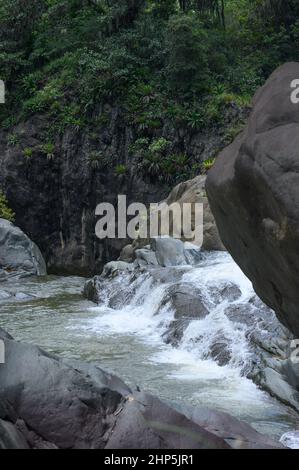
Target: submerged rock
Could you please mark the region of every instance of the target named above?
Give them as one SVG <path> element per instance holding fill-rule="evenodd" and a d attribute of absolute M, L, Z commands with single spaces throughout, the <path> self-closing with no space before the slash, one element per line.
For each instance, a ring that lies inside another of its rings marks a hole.
<path fill-rule="evenodd" d="M 10 222 L 0 218 L 0 269 L 1 271 L 0 280 L 6 280 L 13 277 L 24 277 L 32 275 L 46 275 L 46 265 L 41 253 L 36 244 L 29 239 L 21 229 L 15 226 Z"/>

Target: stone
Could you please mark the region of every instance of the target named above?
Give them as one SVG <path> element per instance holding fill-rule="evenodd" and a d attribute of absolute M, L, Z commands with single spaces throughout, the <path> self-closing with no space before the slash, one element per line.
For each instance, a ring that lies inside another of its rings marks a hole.
<path fill-rule="evenodd" d="M 224 412 L 203 407 L 198 407 L 194 408 L 184 406 L 182 411 L 193 421 L 197 423 L 208 431 L 213 433 L 225 439 L 233 449 L 268 449 L 283 448 L 283 442 L 281 445 L 272 439 L 259 433 L 246 423 L 242 422 L 235 418 Z"/>
<path fill-rule="evenodd" d="M 17 429 L 13 424 L 7 421 L 0 419 L 0 450 L 9 449 L 29 449 L 29 445 L 24 437 Z"/>
<path fill-rule="evenodd" d="M 190 321 L 203 318 L 209 313 L 208 309 L 205 307 L 200 290 L 195 288 L 188 283 L 180 282 L 182 283 L 174 284 L 168 288 L 161 304 L 160 308 L 167 306 L 174 312 L 174 320 L 171 322 L 163 336 L 166 343 L 170 343 L 174 346 L 178 345 L 182 338 L 184 333 L 190 322 Z"/>
<path fill-rule="evenodd" d="M 134 249 L 132 244 L 127 244 L 122 250 L 118 259 L 120 261 L 129 262 L 127 263 L 133 262 L 134 258 Z"/>
<path fill-rule="evenodd" d="M 136 260 L 137 260 L 139 266 L 144 266 L 151 265 L 155 266 L 158 265 L 157 257 L 155 252 L 149 249 L 139 249 L 135 251 Z"/>
<path fill-rule="evenodd" d="M 158 263 L 161 266 L 167 267 L 172 266 L 176 266 L 188 264 L 185 255 L 185 251 L 184 244 L 181 240 L 168 237 L 159 237 L 151 239 L 151 249 L 155 252 Z"/>
<path fill-rule="evenodd" d="M 133 264 L 122 261 L 111 261 L 105 265 L 101 276 L 105 278 L 113 277 L 117 276 L 120 272 L 129 271 L 127 272 L 133 271 L 134 267 Z"/>
<path fill-rule="evenodd" d="M 0 219 L 0 266 L 5 274 L 4 279 L 17 276 L 18 277 L 23 277 L 31 275 L 46 275 L 46 264 L 40 251 L 36 244 L 29 239 L 21 229 L 15 226 L 10 222 L 4 219 Z"/>
<path fill-rule="evenodd" d="M 298 106 L 291 102 L 291 82 L 299 77 L 299 63 L 291 62 L 279 67 L 270 77 L 264 86 L 256 92 L 253 102 L 253 109 L 246 128 L 229 147 L 223 150 L 217 158 L 215 164 L 208 174 L 206 187 L 209 200 L 223 243 L 243 271 L 252 282 L 255 290 L 260 298 L 275 311 L 280 321 L 299 339 L 299 279 L 298 275 L 299 269 L 298 247 L 299 241 L 299 161 L 298 157 L 299 135 L 299 119 Z"/>
<path fill-rule="evenodd" d="M 224 251 L 225 249 L 219 235 L 218 231 L 208 200 L 205 189 L 206 179 L 206 175 L 201 175 L 189 180 L 181 183 L 173 189 L 165 201 L 170 206 L 171 204 L 178 203 L 182 208 L 185 203 L 191 204 L 192 226 L 193 231 L 195 227 L 195 203 L 202 203 L 203 205 L 204 216 L 203 221 L 203 240 L 202 249 L 208 251 L 216 250 L 217 251 Z M 182 233 L 182 240 L 189 241 L 185 239 Z M 172 232 L 174 229 L 172 225 L 170 225 Z M 165 235 L 162 232 L 161 235 Z"/>

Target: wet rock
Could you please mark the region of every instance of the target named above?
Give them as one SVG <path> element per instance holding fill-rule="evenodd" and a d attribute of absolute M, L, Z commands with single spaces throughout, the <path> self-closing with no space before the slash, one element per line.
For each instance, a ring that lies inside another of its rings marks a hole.
<path fill-rule="evenodd" d="M 51 442 L 60 448 L 103 448 L 108 440 L 107 430 L 116 422 L 114 414 L 123 399 L 123 391 L 131 392 L 118 378 L 101 370 L 100 368 L 94 367 L 91 380 L 89 370 L 80 368 L 80 363 L 74 366 L 69 365 L 68 362 L 46 353 L 37 347 L 4 339 L 6 350 L 6 363 L 0 367 L 0 399 L 8 401 L 18 417 L 24 421 L 27 427 L 31 429 L 45 441 Z"/>
<path fill-rule="evenodd" d="M 121 252 L 118 260 L 130 263 L 134 261 L 134 248 L 132 244 L 128 244 L 123 248 Z"/>
<path fill-rule="evenodd" d="M 299 392 L 292 387 L 285 379 L 284 376 L 273 369 L 269 367 L 264 369 L 260 382 L 260 385 L 271 394 L 275 396 L 280 399 L 283 403 L 293 407 L 299 413 Z"/>
<path fill-rule="evenodd" d="M 46 275 L 46 267 L 45 262 L 39 249 L 36 244 L 32 242 L 22 230 L 15 226 L 10 222 L 0 218 L 0 257 L 1 279 L 4 280 L 14 277 L 23 277 L 31 275 Z"/>
<path fill-rule="evenodd" d="M 24 437 L 13 424 L 7 421 L 0 419 L 0 450 L 9 449 L 29 449 L 29 445 Z"/>
<path fill-rule="evenodd" d="M 102 273 L 102 277 L 107 278 L 112 278 L 116 276 L 121 272 L 128 271 L 133 271 L 134 267 L 133 264 L 124 262 L 125 261 L 113 261 L 108 263 L 104 266 L 104 268 Z"/>
<path fill-rule="evenodd" d="M 228 284 L 220 290 L 220 294 L 223 300 L 227 300 L 231 302 L 233 302 L 240 298 L 241 294 L 239 287 L 233 284 Z"/>
<path fill-rule="evenodd" d="M 161 266 L 167 267 L 170 266 L 175 266 L 187 264 L 186 260 L 185 253 L 184 243 L 180 240 L 168 237 L 170 238 L 155 238 L 151 240 L 151 249 L 155 252 L 158 263 Z"/>
<path fill-rule="evenodd" d="M 219 366 L 223 366 L 228 364 L 231 361 L 232 357 L 227 341 L 221 341 L 221 339 L 215 341 L 212 345 L 210 349 L 210 356 L 217 362 Z"/>
<path fill-rule="evenodd" d="M 181 282 L 173 285 L 168 288 L 161 304 L 161 308 L 166 306 L 170 308 L 174 311 L 174 321 L 171 322 L 163 337 L 166 342 L 176 346 L 180 341 L 191 320 L 204 318 L 209 313 L 208 310 L 204 304 L 201 291 L 188 283 Z"/>
<path fill-rule="evenodd" d="M 201 291 L 185 281 L 180 283 L 171 285 L 167 290 L 165 296 L 163 300 L 162 305 L 163 306 L 169 303 L 170 307 L 174 310 L 175 318 L 177 319 L 183 317 L 195 318 L 198 319 L 203 318 L 209 313 L 208 310 L 204 304 L 203 297 Z"/>
<path fill-rule="evenodd" d="M 114 431 L 105 449 L 200 449 L 225 449 L 230 447 L 223 439 L 208 431 L 172 408 L 152 395 L 142 392 L 138 392 L 128 398 L 122 409 Z"/>
<path fill-rule="evenodd" d="M 100 276 L 95 276 L 95 277 L 87 281 L 86 282 L 84 286 L 83 292 L 83 296 L 89 300 L 95 303 L 99 303 L 104 300 L 103 293 L 104 288 L 103 283 L 103 281 Z"/>
<path fill-rule="evenodd" d="M 283 448 L 283 444 L 280 444 L 266 436 L 263 436 L 246 423 L 240 421 L 226 413 L 202 407 L 190 408 L 192 407 L 183 407 L 183 411 L 190 419 L 198 424 L 208 431 L 213 433 L 226 440 L 226 441 L 233 449 L 266 449 Z"/>
<path fill-rule="evenodd" d="M 158 264 L 157 257 L 155 252 L 149 249 L 139 249 L 135 251 L 136 260 L 139 266 L 146 266 L 150 265 L 157 266 Z"/>

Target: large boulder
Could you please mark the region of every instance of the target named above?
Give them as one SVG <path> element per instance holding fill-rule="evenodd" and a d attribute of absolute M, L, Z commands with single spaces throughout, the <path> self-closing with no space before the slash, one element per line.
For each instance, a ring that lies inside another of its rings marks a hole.
<path fill-rule="evenodd" d="M 206 180 L 206 175 L 200 175 L 191 180 L 186 181 L 179 184 L 174 188 L 164 202 L 169 206 L 177 202 L 183 209 L 183 204 L 187 203 L 191 204 L 192 228 L 194 231 L 195 219 L 195 203 L 203 203 L 203 240 L 202 249 L 207 251 L 216 250 L 222 251 L 225 250 L 224 246 L 220 238 L 213 214 L 212 214 L 206 192 L 205 188 Z M 178 231 L 173 225 L 173 220 L 170 226 L 171 230 Z M 185 240 L 183 234 L 182 235 L 182 240 Z M 161 232 L 161 236 L 165 234 Z"/>
<path fill-rule="evenodd" d="M 4 219 L 0 219 L 0 280 L 5 280 L 10 277 L 16 276 L 41 275 L 46 275 L 46 264 L 40 251 L 36 244 L 19 228 L 15 226 L 10 222 Z"/>
<path fill-rule="evenodd" d="M 261 89 L 256 94 L 253 101 L 253 110 L 245 130 L 235 141 L 220 154 L 214 166 L 209 172 L 206 187 L 209 200 L 223 243 L 244 272 L 250 278 L 259 297 L 275 311 L 282 323 L 290 329 L 298 339 L 299 335 L 299 316 L 298 312 L 299 300 L 299 259 L 298 255 L 299 237 L 299 106 L 291 101 L 292 81 L 299 78 L 299 63 L 287 63 L 276 70 Z"/>

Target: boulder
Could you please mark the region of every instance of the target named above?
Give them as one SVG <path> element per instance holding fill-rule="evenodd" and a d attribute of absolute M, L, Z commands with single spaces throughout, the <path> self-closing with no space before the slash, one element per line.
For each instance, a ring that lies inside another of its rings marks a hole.
<path fill-rule="evenodd" d="M 223 439 L 205 429 L 157 398 L 149 394 L 142 392 L 136 392 L 128 398 L 121 410 L 121 413 L 116 426 L 110 439 L 105 448 L 110 449 L 209 449 L 227 449 L 231 447 Z"/>
<path fill-rule="evenodd" d="M 15 226 L 10 222 L 4 219 L 0 219 L 0 264 L 1 274 L 0 279 L 5 280 L 11 277 L 23 277 L 31 275 L 46 275 L 46 264 L 39 249 L 35 243 L 31 241 L 25 233 L 19 228 Z"/>
<path fill-rule="evenodd" d="M 191 180 L 186 181 L 179 184 L 174 188 L 164 202 L 169 206 L 177 202 L 182 208 L 184 203 L 191 203 L 192 227 L 194 231 L 195 219 L 195 208 L 194 204 L 198 203 L 202 203 L 204 212 L 203 225 L 203 244 L 201 248 L 208 251 L 215 250 L 221 251 L 225 250 L 224 246 L 220 238 L 216 224 L 210 207 L 205 188 L 206 180 L 206 175 L 200 175 Z M 182 233 L 182 240 L 189 241 L 184 238 Z M 170 224 L 171 230 L 175 229 Z M 161 235 L 165 235 L 162 232 Z"/>
<path fill-rule="evenodd" d="M 0 450 L 9 449 L 29 449 L 29 445 L 25 438 L 11 422 L 0 419 Z"/>
<path fill-rule="evenodd" d="M 291 82 L 299 77 L 299 63 L 287 63 L 276 70 L 261 89 L 256 94 L 253 101 L 253 109 L 246 128 L 229 147 L 220 153 L 213 168 L 209 171 L 206 187 L 209 200 L 223 243 L 252 283 L 259 297 L 276 312 L 281 322 L 286 326 L 299 338 L 299 315 L 298 311 L 299 299 L 299 260 L 298 255 L 299 233 L 299 157 L 298 153 L 299 139 L 299 104 L 294 104 L 291 100 Z"/>
<path fill-rule="evenodd" d="M 149 249 L 137 249 L 135 252 L 136 259 L 139 266 L 153 265 L 154 266 L 158 265 L 157 257 L 155 252 Z"/>
<path fill-rule="evenodd" d="M 259 433 L 246 423 L 242 422 L 226 413 L 203 407 L 194 407 L 183 407 L 185 415 L 208 431 L 213 433 L 220 437 L 224 438 L 233 449 L 266 449 L 283 448 L 284 446 Z"/>
<path fill-rule="evenodd" d="M 102 277 L 107 278 L 112 278 L 116 276 L 121 272 L 124 272 L 129 271 L 127 272 L 133 271 L 134 267 L 133 264 L 122 261 L 111 261 L 105 265 L 102 273 Z"/>
<path fill-rule="evenodd" d="M 164 339 L 166 343 L 170 343 L 175 346 L 177 346 L 182 338 L 184 332 L 192 320 L 204 318 L 209 312 L 204 304 L 200 290 L 185 282 L 179 282 L 181 283 L 174 284 L 169 287 L 166 292 L 160 307 L 168 306 L 174 311 L 174 319 L 168 327 L 164 335 Z"/>
<path fill-rule="evenodd" d="M 132 244 L 127 244 L 122 250 L 118 259 L 120 261 L 129 262 L 127 263 L 133 262 L 134 258 L 134 248 Z"/>

